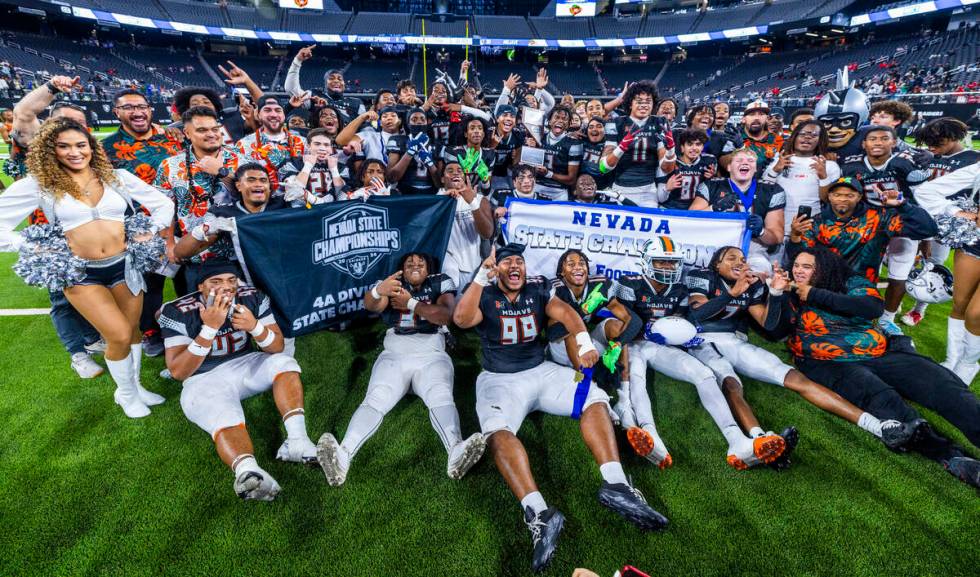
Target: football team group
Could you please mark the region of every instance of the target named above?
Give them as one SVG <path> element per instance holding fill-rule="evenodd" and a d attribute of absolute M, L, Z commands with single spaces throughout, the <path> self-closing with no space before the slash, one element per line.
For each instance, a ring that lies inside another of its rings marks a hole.
<path fill-rule="evenodd" d="M 12 147 L 5 171 L 17 180 L 0 197 L 0 250 L 19 251 L 18 275 L 49 289 L 54 327 L 83 379 L 103 373 L 90 354 L 100 349 L 115 387 L 114 400 L 129 418 L 146 417 L 164 398 L 141 386 L 141 357 L 165 354 L 166 375 L 183 383 L 179 404 L 188 419 L 209 434 L 242 499 L 273 500 L 281 488 L 257 460 L 240 401 L 271 390 L 286 433 L 275 458 L 321 468 L 331 486 L 343 485 L 357 453 L 407 392 L 419 396 L 448 455 L 447 475 L 458 480 L 488 451 L 523 512 L 532 537 L 534 570 L 547 566 L 556 548 L 565 516 L 545 500 L 518 432 L 531 412 L 575 417 L 601 475 L 599 502 L 642 530 L 664 530 L 668 522 L 629 481 L 621 464 L 616 427 L 623 428 L 629 449 L 662 469 L 672 465 L 667 434 L 657 428 L 650 393 L 655 372 L 691 384 L 728 445 L 724 457 L 735 470 L 788 467 L 800 434 L 792 425 L 772 433 L 743 396 L 742 378 L 785 387 L 881 440 L 885 451 L 920 453 L 971 486 L 980 487 L 980 464 L 921 417 L 908 401 L 930 408 L 980 447 L 980 401 L 970 389 L 980 359 L 980 247 L 977 229 L 978 158 L 962 121 L 939 117 L 915 132 L 916 147 L 899 137 L 913 110 L 898 100 L 870 103 L 862 92 L 845 86 L 788 115 L 760 100 L 747 105 L 736 124 L 727 103 L 692 106 L 684 114 L 647 79 L 630 84 L 611 102 L 553 98 L 544 68 L 530 83 L 511 74 L 497 99 L 489 104 L 464 61 L 459 79 L 441 77 L 420 96 L 411 80 L 379 92 L 370 105 L 346 94 L 341 71 L 325 71 L 323 90 L 305 91 L 298 75 L 314 48 L 301 48 L 288 71 L 285 96 L 263 93 L 245 71 L 231 63 L 221 69 L 229 84 L 250 92 L 229 108 L 212 88 L 183 88 L 174 99 L 171 118 L 159 119 L 141 92 L 124 89 L 112 100 L 119 129 L 99 143 L 88 128 L 88 112 L 69 98 L 79 79 L 55 75 L 4 115 Z M 272 313 L 270 298 L 245 282 L 234 243 L 236 217 L 268 211 L 316 210 L 315 205 L 396 194 L 452 196 L 456 209 L 446 254 L 407 253 L 363 298 L 363 307 L 388 327 L 365 394 L 339 439 L 327 432 L 315 442 L 308 436 L 300 366 Z M 528 271 L 523 246 L 503 238 L 509 198 L 747 214 L 748 248 L 720 246 L 704 268 L 690 266 L 680 240 L 652 235 L 633 256 L 638 274 L 598 276 L 585 251 L 567 250 L 554 271 Z M 446 345 L 470 328 L 480 337 L 482 371 L 475 382 L 479 431 L 464 437 L 454 397 L 454 365 Z M 899 326 L 919 324 L 929 304 L 952 300 L 944 362 L 921 355 Z M 163 256 L 151 269 L 138 247 L 162 238 Z M 748 333 L 786 345 L 782 358 L 748 341 Z M 178 299 L 163 304 L 165 279 L 171 278 Z M 916 305 L 900 314 L 907 293 Z"/>

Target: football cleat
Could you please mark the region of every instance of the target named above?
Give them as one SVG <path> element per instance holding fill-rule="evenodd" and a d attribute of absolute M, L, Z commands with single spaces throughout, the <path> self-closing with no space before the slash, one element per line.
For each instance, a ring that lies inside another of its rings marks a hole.
<path fill-rule="evenodd" d="M 563 514 L 555 508 L 551 507 L 535 515 L 532 509 L 528 506 L 525 510 L 525 522 L 531 533 L 533 546 L 532 559 L 532 570 L 536 573 L 542 572 L 550 563 L 556 550 L 559 537 L 565 520 Z"/>
<path fill-rule="evenodd" d="M 290 439 L 286 438 L 278 450 L 276 458 L 283 461 L 291 462 L 302 463 L 308 466 L 318 466 L 317 451 L 317 447 L 308 438 L 296 439 Z"/>
<path fill-rule="evenodd" d="M 921 313 L 915 310 L 912 310 L 902 316 L 901 319 L 902 323 L 908 326 L 914 326 L 918 325 L 921 321 L 923 317 Z"/>
<path fill-rule="evenodd" d="M 598 498 L 601 504 L 624 518 L 641 529 L 648 531 L 664 529 L 669 521 L 661 514 L 649 506 L 646 500 L 638 490 L 625 483 L 612 484 L 604 481 L 598 493 Z"/>
<path fill-rule="evenodd" d="M 739 448 L 731 447 L 726 461 L 737 470 L 744 470 L 763 463 L 768 464 L 779 458 L 786 449 L 786 441 L 780 436 L 767 434 L 750 440 L 746 438 Z"/>
<path fill-rule="evenodd" d="M 638 427 L 631 427 L 626 434 L 628 442 L 637 454 L 645 458 L 662 469 L 672 466 L 672 459 L 663 442 L 656 437 L 648 430 Z"/>
<path fill-rule="evenodd" d="M 81 379 L 89 379 L 97 377 L 104 373 L 104 369 L 92 359 L 88 352 L 79 352 L 71 355 L 71 366 Z"/>
<path fill-rule="evenodd" d="M 160 331 L 154 330 L 150 330 L 145 332 L 142 339 L 142 346 L 143 354 L 149 357 L 156 357 L 161 355 L 164 351 L 165 345 Z"/>
<path fill-rule="evenodd" d="M 790 456 L 797 446 L 799 438 L 798 430 L 791 426 L 784 429 L 779 436 L 783 437 L 785 444 L 785 449 L 781 455 L 775 460 L 767 465 L 774 470 L 780 471 L 788 469 L 791 464 Z M 769 435 L 774 434 L 770 432 Z"/>
<path fill-rule="evenodd" d="M 462 478 L 481 458 L 486 448 L 486 441 L 484 436 L 480 433 L 475 433 L 467 439 L 458 443 L 450 449 L 447 467 L 447 474 L 451 479 L 458 480 Z"/>
<path fill-rule="evenodd" d="M 345 482 L 350 464 L 350 458 L 345 449 L 343 449 L 332 434 L 328 433 L 324 433 L 320 438 L 316 446 L 316 451 L 317 459 L 324 472 L 327 482 L 332 486 L 340 486 Z"/>
<path fill-rule="evenodd" d="M 907 444 L 911 441 L 922 426 L 926 424 L 925 419 L 919 418 L 910 422 L 905 423 L 895 420 L 887 420 L 882 422 L 881 436 L 881 440 L 890 450 L 897 451 L 904 451 Z"/>
<path fill-rule="evenodd" d="M 244 500 L 253 500 L 270 501 L 274 500 L 280 491 L 280 487 L 273 477 L 263 470 L 259 469 L 258 471 L 243 471 L 240 475 L 236 477 L 234 484 L 234 490 L 239 497 Z"/>
<path fill-rule="evenodd" d="M 951 474 L 963 482 L 975 488 L 980 488 L 980 461 L 967 457 L 955 457 L 944 462 L 945 469 Z"/>

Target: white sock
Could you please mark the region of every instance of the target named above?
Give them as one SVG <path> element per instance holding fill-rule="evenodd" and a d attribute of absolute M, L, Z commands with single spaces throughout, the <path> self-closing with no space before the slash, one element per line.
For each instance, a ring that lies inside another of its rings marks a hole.
<path fill-rule="evenodd" d="M 980 335 L 976 335 L 966 330 L 965 335 L 965 344 L 963 356 L 960 360 L 960 364 L 972 365 L 977 363 L 980 358 Z"/>
<path fill-rule="evenodd" d="M 308 439 L 308 433 L 305 424 L 305 414 L 302 412 L 296 411 L 283 422 L 286 430 L 288 439 Z"/>
<path fill-rule="evenodd" d="M 353 458 L 364 442 L 372 436 L 377 430 L 383 420 L 383 416 L 380 412 L 366 404 L 362 404 L 357 409 L 351 419 L 344 437 L 341 443 L 341 447 Z"/>
<path fill-rule="evenodd" d="M 739 425 L 733 424 L 720 430 L 731 448 L 740 446 L 747 441 L 746 437 L 738 426 Z"/>
<path fill-rule="evenodd" d="M 530 508 L 535 515 L 546 510 L 547 506 L 542 494 L 537 490 L 526 495 L 521 501 L 521 506 L 523 510 Z"/>
<path fill-rule="evenodd" d="M 883 321 L 887 321 L 894 322 L 895 317 L 898 311 L 899 310 L 893 311 L 889 311 L 885 310 L 880 318 Z"/>
<path fill-rule="evenodd" d="M 949 317 L 947 327 L 947 348 L 946 357 L 944 364 L 950 367 L 955 366 L 959 361 L 963 355 L 966 337 L 965 320 Z"/>
<path fill-rule="evenodd" d="M 753 439 L 765 435 L 765 431 L 760 427 L 757 426 L 750 429 L 749 433 L 749 437 Z"/>
<path fill-rule="evenodd" d="M 599 466 L 600 473 L 604 481 L 611 484 L 628 484 L 627 478 L 620 462 L 615 461 L 611 461 Z"/>
<path fill-rule="evenodd" d="M 929 303 L 923 302 L 917 302 L 913 310 L 921 315 L 924 315 L 924 313 Z"/>
<path fill-rule="evenodd" d="M 868 413 L 865 412 L 860 415 L 857 425 L 864 430 L 881 439 L 882 431 L 882 425 L 880 420 Z"/>
<path fill-rule="evenodd" d="M 234 465 L 234 473 L 237 478 L 242 472 L 260 472 L 261 470 L 253 455 L 245 455 L 239 457 L 237 461 Z"/>

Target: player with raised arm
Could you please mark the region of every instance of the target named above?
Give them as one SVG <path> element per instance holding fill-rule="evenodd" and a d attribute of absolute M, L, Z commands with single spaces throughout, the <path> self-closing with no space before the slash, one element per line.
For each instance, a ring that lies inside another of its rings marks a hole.
<path fill-rule="evenodd" d="M 667 519 L 652 509 L 640 493 L 630 485 L 620 463 L 606 394 L 593 385 L 579 395 L 575 370 L 545 360 L 545 341 L 540 338 L 550 318 L 562 324 L 578 344 L 577 356 L 583 368 L 591 368 L 600 358 L 581 318 L 572 307 L 554 295 L 549 283 L 542 277 L 527 278 L 522 245 L 510 244 L 491 252 L 464 293 L 453 314 L 453 322 L 461 328 L 476 328 L 482 343 L 482 370 L 476 382 L 477 411 L 482 429 L 499 470 L 513 493 L 520 501 L 534 544 L 532 570 L 541 572 L 552 559 L 565 518 L 558 509 L 547 505 L 534 480 L 526 451 L 517 434 L 525 417 L 534 410 L 563 416 L 580 414 L 582 434 L 599 467 L 603 482 L 598 494 L 599 502 L 644 530 L 662 529 L 667 525 Z"/>
<path fill-rule="evenodd" d="M 459 416 L 453 397 L 454 372 L 451 357 L 445 352 L 445 338 L 438 330 L 450 322 L 456 291 L 453 279 L 436 271 L 436 263 L 430 255 L 419 253 L 407 253 L 402 258 L 396 271 L 365 294 L 365 309 L 379 315 L 388 328 L 384 340 L 384 349 L 375 362 L 365 398 L 352 417 L 342 442 L 338 443 L 333 434 L 325 433 L 318 442 L 318 457 L 331 486 L 339 486 L 345 482 L 352 459 L 367 440 L 378 430 L 384 417 L 410 390 L 420 397 L 429 409 L 430 421 L 449 455 L 447 473 L 450 478 L 458 480 L 481 458 L 486 446 L 483 434 L 475 433 L 464 441 L 462 437 Z"/>
<path fill-rule="evenodd" d="M 256 463 L 251 437 L 246 429 L 242 400 L 271 390 L 288 435 L 277 452 L 277 459 L 316 466 L 316 447 L 309 438 L 306 430 L 303 387 L 300 378 L 301 369 L 293 357 L 283 354 L 284 338 L 272 314 L 269 298 L 256 289 L 239 283 L 236 264 L 218 258 L 204 262 L 197 291 L 164 305 L 159 321 L 164 335 L 166 364 L 173 378 L 182 381 L 181 407 L 188 419 L 211 435 L 220 458 L 235 473 L 234 489 L 240 498 L 272 501 L 280 491 L 279 483 Z"/>

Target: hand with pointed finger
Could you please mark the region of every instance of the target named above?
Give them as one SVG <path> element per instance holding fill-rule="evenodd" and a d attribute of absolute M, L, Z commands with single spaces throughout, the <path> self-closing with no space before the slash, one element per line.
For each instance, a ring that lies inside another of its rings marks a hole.
<path fill-rule="evenodd" d="M 313 49 L 316 48 L 316 44 L 313 45 L 307 46 L 300 49 L 295 58 L 302 62 L 312 58 L 313 54 Z"/>
<path fill-rule="evenodd" d="M 386 278 L 377 285 L 377 291 L 380 295 L 390 297 L 397 291 L 402 290 L 402 282 L 401 284 L 402 271 L 399 270 Z"/>

